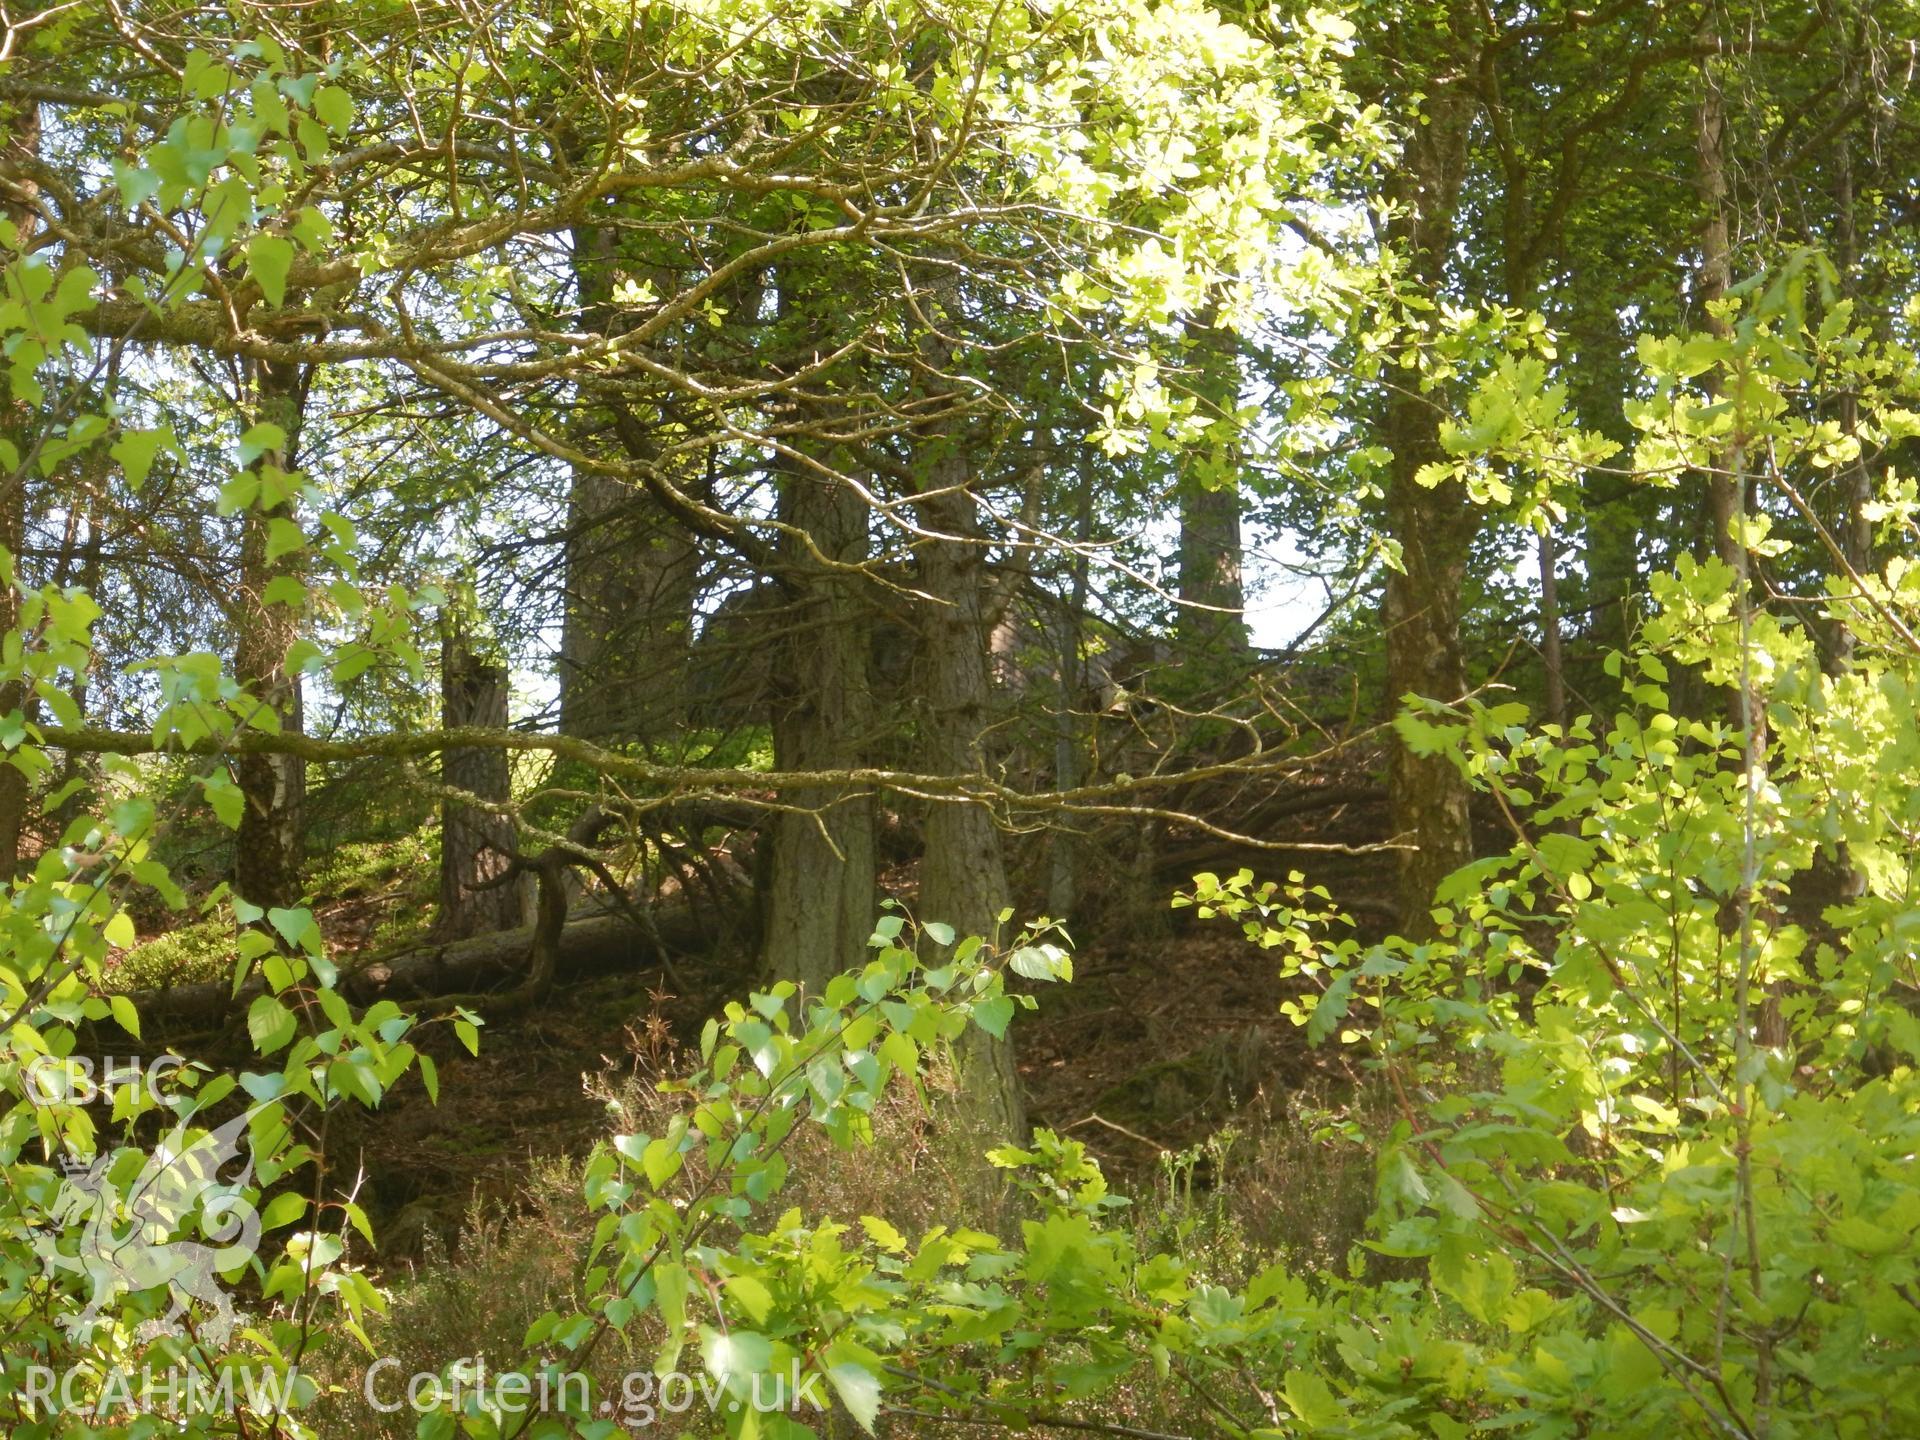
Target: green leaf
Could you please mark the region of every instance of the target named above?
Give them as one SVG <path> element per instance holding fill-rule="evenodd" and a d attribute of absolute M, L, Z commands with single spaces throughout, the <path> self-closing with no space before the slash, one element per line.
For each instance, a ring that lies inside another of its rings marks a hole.
<path fill-rule="evenodd" d="M 312 106 L 314 113 L 335 135 L 344 137 L 351 124 L 354 113 L 354 104 L 347 92 L 335 86 L 323 86 L 315 93 Z"/>
<path fill-rule="evenodd" d="M 308 205 L 300 211 L 292 224 L 291 233 L 309 252 L 318 252 L 332 239 L 333 231 L 331 223 L 320 209 Z"/>
<path fill-rule="evenodd" d="M 280 605 L 295 609 L 303 608 L 307 599 L 308 591 L 304 583 L 292 575 L 282 574 L 272 577 L 262 592 L 262 603 L 266 605 Z"/>
<path fill-rule="evenodd" d="M 249 1008 L 247 1025 L 249 1034 L 258 1052 L 264 1055 L 274 1053 L 292 1040 L 298 1030 L 298 1022 L 294 1014 L 274 996 L 264 994 L 257 997 Z"/>
<path fill-rule="evenodd" d="M 285 430 L 279 425 L 268 422 L 262 422 L 251 427 L 241 435 L 238 448 L 239 463 L 243 466 L 250 466 L 263 455 L 283 450 L 287 439 Z"/>
<path fill-rule="evenodd" d="M 742 1391 L 750 1384 L 753 1376 L 766 1373 L 771 1365 L 772 1345 L 766 1337 L 751 1331 L 737 1330 L 726 1332 L 702 1327 L 702 1358 L 706 1371 L 720 1383 Z"/>
<path fill-rule="evenodd" d="M 655 1302 L 666 1328 L 665 1340 L 656 1355 L 654 1372 L 657 1377 L 664 1377 L 673 1372 L 683 1347 L 689 1277 L 683 1264 L 670 1260 L 662 1260 L 654 1264 Z"/>
<path fill-rule="evenodd" d="M 245 802 L 244 794 L 225 769 L 216 769 L 201 778 L 201 786 L 218 821 L 229 830 L 237 829 L 244 814 Z"/>
<path fill-rule="evenodd" d="M 1502 1317 L 1507 1327 L 1513 1331 L 1522 1333 L 1536 1328 L 1555 1313 L 1558 1303 L 1550 1294 L 1539 1289 L 1530 1288 L 1518 1292 L 1506 1308 Z"/>
<path fill-rule="evenodd" d="M 724 1282 L 725 1291 L 756 1324 L 763 1323 L 772 1309 L 773 1297 L 766 1285 L 756 1278 L 746 1275 L 733 1275 Z"/>
<path fill-rule="evenodd" d="M 1907 1237 L 1897 1234 L 1858 1215 L 1845 1215 L 1831 1224 L 1828 1233 L 1834 1241 L 1848 1249 L 1871 1255 L 1886 1255 L 1908 1247 L 1911 1242 Z"/>
<path fill-rule="evenodd" d="M 371 1107 L 379 1102 L 381 1090 L 377 1077 L 370 1064 L 357 1057 L 336 1059 L 327 1066 L 328 1081 L 336 1091 Z"/>
<path fill-rule="evenodd" d="M 642 1167 L 651 1185 L 657 1191 L 683 1167 L 683 1159 L 677 1147 L 664 1137 L 653 1139 L 646 1147 L 642 1156 Z"/>
<path fill-rule="evenodd" d="M 216 513 L 224 517 L 238 513 L 254 504 L 260 493 L 260 477 L 252 471 L 242 471 L 230 477 L 221 487 Z"/>
<path fill-rule="evenodd" d="M 321 939 L 319 928 L 310 910 L 303 908 L 290 908 L 274 907 L 267 912 L 267 921 L 291 949 L 319 950 Z"/>
<path fill-rule="evenodd" d="M 177 452 L 177 442 L 169 426 L 150 430 L 123 430 L 110 448 L 110 455 L 120 466 L 130 488 L 138 491 L 149 475 L 158 452 L 163 448 Z"/>
<path fill-rule="evenodd" d="M 996 1039 L 1003 1039 L 1015 1008 L 1013 999 L 1005 995 L 997 995 L 974 1003 L 972 1010 L 972 1019 L 981 1029 Z"/>
<path fill-rule="evenodd" d="M 1009 958 L 1009 968 L 1022 977 L 1049 982 L 1062 978 L 1064 953 L 1051 944 L 1018 948 Z"/>
<path fill-rule="evenodd" d="M 132 164 L 116 159 L 113 163 L 114 176 L 124 209 L 131 210 L 158 194 L 163 183 L 163 177 L 151 166 Z"/>
<path fill-rule="evenodd" d="M 1411 751 L 1418 756 L 1426 757 L 1445 753 L 1457 747 L 1466 734 L 1465 726 L 1455 724 L 1434 724 L 1409 711 L 1403 711 L 1393 717 L 1394 728 Z M 1416 696 L 1403 697 L 1410 703 L 1419 703 Z"/>
<path fill-rule="evenodd" d="M 305 1197 L 293 1192 L 287 1192 L 274 1197 L 261 1214 L 260 1224 L 263 1231 L 270 1231 L 295 1222 L 305 1215 L 308 1203 Z"/>
<path fill-rule="evenodd" d="M 109 1007 L 116 1022 L 133 1037 L 140 1038 L 140 1019 L 139 1014 L 132 1001 L 127 995 L 117 993 L 108 997 Z"/>
<path fill-rule="evenodd" d="M 826 1372 L 826 1377 L 844 1406 L 863 1430 L 872 1435 L 881 1395 L 881 1386 L 876 1376 L 862 1365 L 848 1362 L 831 1366 Z"/>
<path fill-rule="evenodd" d="M 1307 1371 L 1292 1371 L 1287 1376 L 1281 1392 L 1288 1407 L 1310 1431 L 1343 1427 L 1348 1416 L 1325 1380 L 1315 1373 Z"/>
<path fill-rule="evenodd" d="M 264 297 L 276 308 L 283 304 L 287 278 L 295 251 L 292 242 L 277 234 L 261 233 L 254 236 L 246 248 L 248 273 L 260 286 Z"/>
<path fill-rule="evenodd" d="M 271 564 L 286 555 L 302 550 L 308 542 L 305 533 L 297 523 L 276 515 L 269 522 L 269 530 L 265 553 L 266 563 Z"/>

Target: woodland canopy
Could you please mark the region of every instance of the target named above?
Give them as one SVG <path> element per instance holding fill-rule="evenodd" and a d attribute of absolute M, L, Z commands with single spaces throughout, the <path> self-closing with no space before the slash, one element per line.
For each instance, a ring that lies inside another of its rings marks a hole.
<path fill-rule="evenodd" d="M 1080 1433 L 1159 1437 L 1880 1437 L 1920 1433 L 1920 892 L 1920 250 L 1914 1 L 1208 0 L 452 0 L 0 0 L 0 1424 L 8 1435 L 521 1436 Z M 213 1408 L 115 1390 L 141 1368 L 274 1386 Z M 496 1379 L 388 1412 L 364 1384 L 376 1356 L 415 1372 Z M 631 1385 L 698 1373 L 707 1402 L 664 1416 Z M 538 1405 L 498 1383 L 510 1374 L 586 1377 Z"/>

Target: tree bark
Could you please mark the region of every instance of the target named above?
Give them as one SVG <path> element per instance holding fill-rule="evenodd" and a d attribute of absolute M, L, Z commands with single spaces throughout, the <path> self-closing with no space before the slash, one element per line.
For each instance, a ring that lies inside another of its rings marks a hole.
<path fill-rule="evenodd" d="M 1053 624 L 1057 681 L 1054 750 L 1054 788 L 1067 791 L 1084 782 L 1088 728 L 1082 716 L 1087 686 L 1086 662 L 1082 652 L 1090 570 L 1088 547 L 1092 537 L 1094 478 L 1090 452 L 1083 450 L 1079 464 L 1079 490 L 1076 540 L 1082 548 L 1072 556 L 1070 590 Z M 1066 817 L 1057 819 L 1049 835 L 1048 914 L 1053 919 L 1071 919 L 1079 895 L 1082 838 Z"/>
<path fill-rule="evenodd" d="M 507 878 L 516 844 L 515 825 L 510 817 L 449 799 L 443 801 L 439 903 L 434 930 L 438 937 L 452 939 L 521 926 L 529 921 L 531 876 Z M 507 669 L 474 653 L 463 634 L 448 635 L 442 665 L 443 724 L 448 728 L 475 727 L 504 730 L 509 720 Z M 510 761 L 505 750 L 449 749 L 442 758 L 443 782 L 484 800 L 504 804 L 511 799 Z"/>
<path fill-rule="evenodd" d="M 1429 487 L 1416 478 L 1424 465 L 1446 459 L 1440 436 L 1441 408 L 1422 392 L 1418 366 L 1404 359 L 1393 367 L 1382 436 L 1391 455 L 1385 511 L 1389 533 L 1400 547 L 1401 566 L 1387 574 L 1384 611 L 1389 701 L 1396 705 L 1408 694 L 1444 701 L 1458 700 L 1468 687 L 1459 628 L 1459 608 L 1470 548 L 1481 516 L 1463 487 L 1451 480 Z M 1441 292 L 1453 239 L 1455 214 L 1466 161 L 1471 112 L 1467 96 L 1455 85 L 1437 80 L 1425 104 L 1423 123 L 1410 127 L 1394 185 L 1397 210 L 1388 235 L 1408 258 L 1410 277 L 1434 298 Z M 1394 831 L 1415 848 L 1399 852 L 1398 903 L 1403 933 L 1416 940 L 1432 934 L 1431 906 L 1438 882 L 1473 857 L 1468 785 L 1446 754 L 1423 756 L 1398 742 L 1389 767 Z M 1409 326 L 1402 349 L 1418 344 L 1418 331 Z"/>
<path fill-rule="evenodd" d="M 915 542 L 919 588 L 928 598 L 917 606 L 923 667 L 921 741 L 926 769 L 937 774 L 985 773 L 983 738 L 993 713 L 988 648 L 986 543 L 979 531 L 968 463 L 957 435 L 926 442 L 944 450 L 930 465 L 925 493 L 915 506 L 920 524 L 938 537 Z M 934 801 L 928 815 L 920 877 L 919 918 L 951 924 L 957 936 L 998 937 L 1011 898 L 999 831 L 988 811 L 975 803 Z M 974 1123 L 995 1134 L 1016 1138 L 1024 1133 L 1024 1107 L 1009 1041 L 997 1041 L 971 1030 L 959 1054 L 963 1102 Z"/>
<path fill-rule="evenodd" d="M 646 496 L 601 474 L 576 475 L 570 499 L 560 682 L 562 732 L 601 742 L 661 738 L 671 733 L 683 712 L 699 555 L 690 539 L 661 516 Z"/>
<path fill-rule="evenodd" d="M 1538 563 L 1540 574 L 1540 597 L 1539 616 L 1542 633 L 1542 657 L 1544 668 L 1544 708 L 1546 722 L 1563 727 L 1568 716 L 1563 662 L 1563 642 L 1558 587 L 1558 546 L 1549 521 L 1538 537 Z"/>
<path fill-rule="evenodd" d="M 870 794 L 834 787 L 794 791 L 782 800 L 798 808 L 780 811 L 771 821 L 771 874 L 766 900 L 762 958 L 769 975 L 795 981 L 817 994 L 833 976 L 858 963 L 875 918 L 876 875 L 874 802 Z M 787 771 L 853 769 L 867 762 L 874 725 L 868 674 L 869 629 L 857 576 L 822 566 L 790 532 L 782 540 L 785 588 L 792 597 L 775 662 L 772 731 L 776 766 Z M 868 554 L 868 509 L 861 497 L 837 482 L 795 469 L 781 477 L 781 516 L 831 560 L 856 563 Z"/>
<path fill-rule="evenodd" d="M 0 541 L 16 572 L 0 586 L 0 635 L 19 629 L 22 612 L 18 571 L 26 535 L 28 466 L 25 460 L 32 447 L 33 406 L 9 394 L 0 400 L 0 439 L 7 441 L 15 458 L 0 467 Z M 18 872 L 31 788 L 25 773 L 8 762 L 0 761 L 0 886 Z M 17 162 L 38 161 L 41 137 L 41 114 L 38 102 L 28 101 L 0 107 L 0 127 L 12 131 L 0 145 L 10 174 L 31 169 Z M 23 194 L 7 203 L 3 212 L 15 228 L 18 253 L 23 254 L 36 226 L 36 212 L 26 198 L 33 193 L 31 181 L 25 181 Z M 27 693 L 21 682 L 11 680 L 0 686 L 0 716 L 21 709 Z"/>
<path fill-rule="evenodd" d="M 1586 513 L 1582 521 L 1581 552 L 1592 606 L 1589 633 L 1592 645 L 1601 652 L 1627 649 L 1638 621 L 1639 601 L 1642 591 L 1639 574 L 1639 531 L 1632 508 L 1634 499 L 1624 481 L 1611 476 L 1590 478 L 1585 485 Z"/>
<path fill-rule="evenodd" d="M 253 412 L 249 425 L 272 424 L 282 431 L 283 445 L 263 452 L 252 465 L 263 486 L 258 500 L 242 516 L 240 592 L 234 612 L 237 629 L 234 674 L 282 731 L 302 729 L 302 696 L 299 678 L 286 670 L 287 653 L 297 637 L 299 609 L 286 603 L 267 603 L 266 592 L 275 579 L 295 574 L 300 551 L 270 556 L 273 521 L 298 522 L 291 477 L 297 453 L 303 382 L 298 366 L 255 361 L 252 367 Z M 233 888 L 243 898 L 263 908 L 297 906 L 302 894 L 304 763 L 298 756 L 240 753 L 233 760 L 234 774 L 244 802 L 236 836 Z"/>
<path fill-rule="evenodd" d="M 1236 415 L 1240 380 L 1236 336 L 1222 326 L 1191 323 L 1187 328 L 1194 374 L 1193 386 L 1200 413 L 1210 425 L 1207 441 L 1195 446 L 1180 481 L 1179 607 L 1176 634 L 1183 652 L 1183 667 L 1200 669 L 1209 689 L 1217 689 L 1243 678 L 1251 657 L 1244 608 L 1242 517 L 1239 484 L 1241 452 Z"/>
<path fill-rule="evenodd" d="M 562 733 L 599 741 L 661 738 L 672 734 L 683 714 L 700 556 L 691 538 L 649 495 L 612 477 L 584 470 L 573 477 L 569 502 L 564 615 L 560 665 Z M 605 334 L 613 324 L 613 296 L 620 265 L 611 228 L 575 229 L 574 265 L 583 330 Z M 605 432 L 633 459 L 656 460 L 660 449 L 648 418 L 631 413 L 623 397 L 601 404 L 584 396 L 585 429 Z"/>
<path fill-rule="evenodd" d="M 338 990 L 354 1005 L 365 1006 L 384 998 L 401 1002 L 480 992 L 498 987 L 508 994 L 525 980 L 535 937 L 534 926 L 524 925 L 515 929 L 414 947 L 374 961 L 341 976 Z M 660 914 L 653 923 L 658 943 L 623 913 L 604 913 L 566 921 L 557 938 L 554 978 L 561 980 L 620 969 L 637 971 L 663 962 L 662 944 L 682 954 L 700 948 L 709 938 L 691 909 L 683 906 Z M 234 999 L 230 984 L 223 981 L 136 992 L 131 996 L 142 1018 L 144 1031 L 161 1033 L 216 1025 L 243 1011 L 264 984 L 255 978 Z"/>
<path fill-rule="evenodd" d="M 1710 60 L 1701 67 L 1703 90 L 1696 112 L 1697 187 L 1706 212 L 1702 234 L 1699 291 L 1704 325 L 1714 335 L 1724 337 L 1731 333 L 1727 323 L 1713 312 L 1713 304 L 1726 295 L 1732 286 L 1731 254 L 1727 199 L 1724 96 Z M 1717 462 L 1707 475 L 1709 520 L 1712 527 L 1712 551 L 1733 571 L 1736 583 L 1744 590 L 1748 583 L 1748 556 L 1734 529 L 1739 500 L 1729 466 Z"/>
<path fill-rule="evenodd" d="M 1875 496 L 1863 449 L 1847 467 L 1843 476 L 1843 514 L 1838 536 L 1847 561 L 1856 573 L 1867 575 L 1877 570 L 1873 526 L 1866 512 Z M 1859 259 L 1851 136 L 1843 133 L 1834 145 L 1833 167 L 1836 215 L 1836 264 L 1842 296 L 1850 296 L 1854 286 L 1854 272 Z M 1857 438 L 1859 410 L 1857 393 L 1849 387 L 1840 398 L 1840 422 L 1844 435 Z M 1842 93 L 1851 99 L 1858 89 L 1858 58 L 1850 54 L 1843 59 Z M 1842 659 L 1850 658 L 1855 644 L 1852 629 L 1842 624 L 1837 648 Z"/>
<path fill-rule="evenodd" d="M 87 812 L 97 795 L 100 777 L 97 759 L 68 752 L 53 788 L 69 792 L 49 818 L 56 843 L 64 843 L 68 829 Z M 105 507 L 98 500 L 86 511 L 84 539 L 77 553 L 77 582 L 82 592 L 97 596 L 100 592 L 102 572 L 102 517 Z M 76 717 L 83 723 L 94 701 L 104 659 L 97 648 L 89 656 L 86 670 L 76 676 L 71 696 Z M 67 576 L 59 576 L 56 583 L 69 584 Z"/>
<path fill-rule="evenodd" d="M 1707 213 L 1702 233 L 1699 290 L 1705 326 L 1711 334 L 1724 339 L 1733 333 L 1727 321 L 1715 313 L 1712 305 L 1730 292 L 1732 281 L 1724 94 L 1712 59 L 1701 63 L 1702 96 L 1696 110 L 1697 188 Z M 1746 442 L 1736 414 L 1735 434 L 1708 460 L 1707 491 L 1712 553 L 1729 569 L 1737 608 L 1754 603 L 1749 555 L 1736 526 L 1746 502 Z M 1727 724 L 1736 731 L 1751 728 L 1746 741 L 1749 758 L 1763 754 L 1766 746 L 1765 706 L 1757 692 L 1745 696 L 1737 683 L 1725 691 Z M 1703 380 L 1709 395 L 1719 394 L 1719 371 L 1710 370 Z"/>

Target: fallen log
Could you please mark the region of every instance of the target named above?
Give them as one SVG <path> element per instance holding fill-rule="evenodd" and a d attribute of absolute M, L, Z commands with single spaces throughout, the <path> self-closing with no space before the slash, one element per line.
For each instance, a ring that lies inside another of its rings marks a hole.
<path fill-rule="evenodd" d="M 353 1004 L 364 1007 L 384 998 L 405 1004 L 449 997 L 483 1005 L 487 991 L 512 992 L 526 980 L 535 938 L 533 926 L 409 948 L 342 973 L 337 989 Z M 660 966 L 674 953 L 685 954 L 710 948 L 714 938 L 688 906 L 676 906 L 655 915 L 651 937 L 625 912 L 604 912 L 573 919 L 560 928 L 555 951 L 555 976 L 568 979 L 620 970 L 640 971 Z M 202 983 L 135 992 L 130 996 L 147 1033 L 216 1028 L 231 1015 L 242 1013 L 264 986 L 257 977 L 247 982 L 235 1000 L 229 983 Z"/>

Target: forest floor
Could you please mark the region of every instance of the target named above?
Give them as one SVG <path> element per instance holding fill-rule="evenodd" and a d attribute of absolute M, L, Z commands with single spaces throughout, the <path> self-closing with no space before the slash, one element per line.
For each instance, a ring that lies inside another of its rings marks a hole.
<path fill-rule="evenodd" d="M 1030 1120 L 1082 1140 L 1117 1178 L 1144 1177 L 1169 1157 L 1197 1145 L 1241 1108 L 1324 1079 L 1340 1057 L 1310 1052 L 1299 1030 L 1278 1011 L 1285 992 L 1266 957 L 1225 929 L 1091 947 L 1077 954 L 1075 982 L 1040 994 L 1040 1010 L 1017 1021 L 1013 1032 Z M 599 977 L 558 990 L 546 1003 L 485 1028 L 477 1057 L 436 1029 L 421 1042 L 438 1063 L 441 1095 L 437 1105 L 411 1080 L 354 1128 L 351 1152 L 336 1151 L 348 1182 L 355 1166 L 367 1176 L 363 1201 L 375 1216 L 384 1251 L 399 1257 L 414 1252 L 430 1227 L 450 1240 L 475 1199 L 510 1204 L 532 1161 L 561 1155 L 579 1158 L 609 1132 L 607 1098 L 625 1082 L 655 1073 L 717 1008 L 752 983 L 745 972 L 700 994 L 672 995 L 657 972 Z"/>
<path fill-rule="evenodd" d="M 1280 878 L 1296 868 L 1351 913 L 1362 938 L 1377 938 L 1391 913 L 1392 854 L 1232 846 L 1179 831 L 1156 835 L 1154 857 L 1086 855 L 1089 883 L 1071 929 L 1076 977 L 1070 985 L 1029 986 L 1040 1007 L 1016 1018 L 1012 1034 L 1030 1121 L 1085 1143 L 1121 1189 L 1149 1187 L 1228 1128 L 1243 1130 L 1257 1149 L 1276 1114 L 1298 1133 L 1315 1105 L 1357 1094 L 1356 1075 L 1337 1044 L 1315 1048 L 1279 1007 L 1288 995 L 1274 955 L 1248 942 L 1231 922 L 1203 922 L 1168 901 L 1199 870 Z M 608 1101 L 637 1080 L 675 1071 L 677 1048 L 694 1042 L 705 1019 L 758 984 L 747 955 L 724 947 L 676 962 L 677 984 L 659 965 L 560 983 L 543 1002 L 486 1024 L 477 1057 L 459 1046 L 447 1025 L 425 1025 L 415 1039 L 439 1066 L 440 1103 L 431 1103 L 417 1075 L 402 1082 L 376 1113 L 343 1115 L 332 1148 L 335 1188 L 358 1191 L 380 1234 L 382 1262 L 414 1259 L 434 1236 L 454 1248 L 478 1205 L 511 1210 L 540 1162 L 578 1160 L 615 1128 Z M 310 874 L 317 914 L 336 962 L 345 967 L 424 939 L 437 864 L 424 831 L 334 847 Z M 1364 765 L 1321 777 L 1323 800 L 1301 790 L 1251 829 L 1278 842 L 1365 847 L 1387 833 L 1385 795 Z M 151 933 L 115 966 L 117 984 L 130 988 L 219 978 L 230 962 L 227 922 L 155 916 Z M 918 879 L 910 861 L 882 875 L 887 892 L 910 902 Z M 1043 855 L 1018 862 L 1015 873 L 1045 873 Z M 1023 913 L 1035 913 L 1039 897 L 1024 896 Z"/>
<path fill-rule="evenodd" d="M 1084 1142 L 1121 1188 L 1150 1185 L 1179 1155 L 1189 1156 L 1243 1112 L 1275 1113 L 1300 1097 L 1351 1094 L 1355 1075 L 1336 1045 L 1314 1049 L 1280 1007 L 1287 994 L 1273 956 L 1248 943 L 1233 925 L 1197 921 L 1160 900 L 1076 938 L 1075 979 L 1070 985 L 1032 987 L 1040 1008 L 1017 1019 L 1012 1032 L 1030 1120 Z M 672 1069 L 676 1048 L 693 1042 L 706 1018 L 756 983 L 743 955 L 681 962 L 682 990 L 660 968 L 596 977 L 559 988 L 544 1003 L 486 1026 L 478 1056 L 467 1054 L 444 1027 L 430 1027 L 419 1041 L 439 1065 L 440 1101 L 433 1105 L 416 1078 L 403 1083 L 377 1113 L 357 1119 L 337 1154 L 335 1182 L 350 1186 L 356 1169 L 364 1176 L 362 1200 L 374 1217 L 384 1261 L 418 1256 L 430 1231 L 453 1247 L 475 1204 L 511 1207 L 536 1161 L 581 1157 L 610 1131 L 608 1100 L 624 1084 Z M 1243 863 L 1265 877 L 1297 867 L 1358 910 L 1363 933 L 1389 891 L 1391 857 L 1254 853 L 1209 858 L 1208 868 L 1230 870 Z M 1288 837 L 1358 843 L 1378 834 L 1383 804 L 1342 806 Z M 341 929 L 371 935 L 382 929 L 364 894 L 339 900 Z M 895 888 L 911 885 L 910 868 L 888 878 Z"/>

